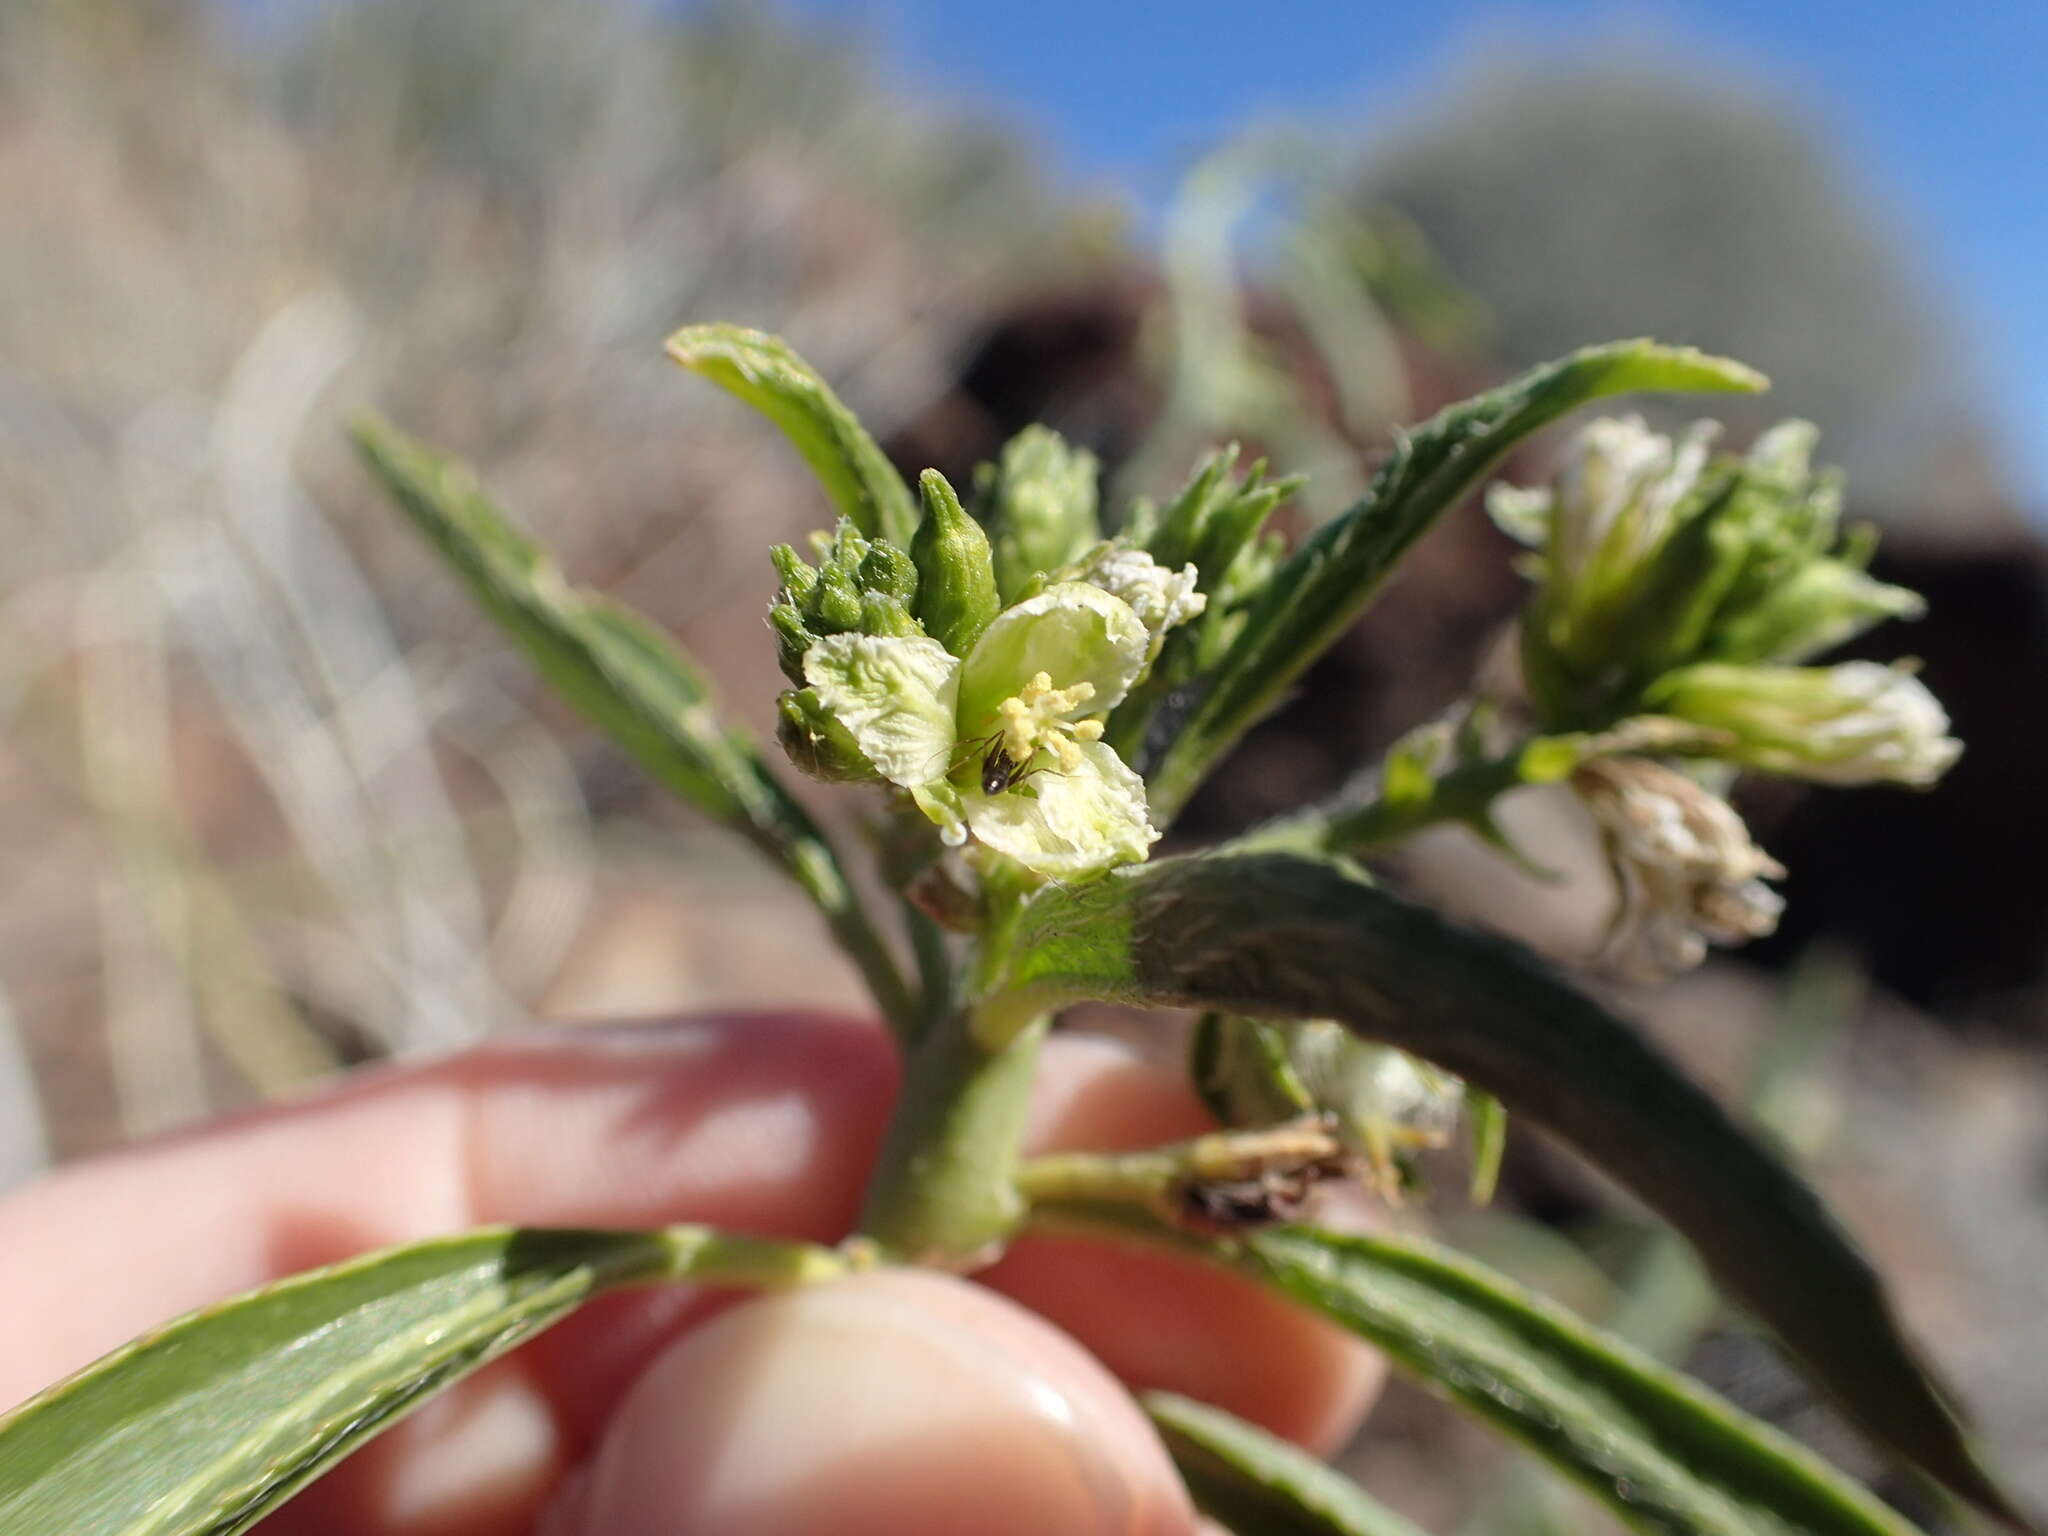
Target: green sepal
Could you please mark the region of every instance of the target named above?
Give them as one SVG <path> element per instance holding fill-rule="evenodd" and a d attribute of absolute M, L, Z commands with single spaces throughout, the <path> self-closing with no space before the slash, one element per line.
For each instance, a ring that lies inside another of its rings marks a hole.
<path fill-rule="evenodd" d="M 777 741 L 793 765 L 810 777 L 829 782 L 868 782 L 880 779 L 880 773 L 860 749 L 847 729 L 822 705 L 813 687 L 784 691 L 778 698 Z"/>
<path fill-rule="evenodd" d="M 919 488 L 924 511 L 911 545 L 910 555 L 917 581 L 917 615 L 926 631 L 956 656 L 964 658 L 1001 607 L 990 542 L 983 528 L 966 512 L 954 490 L 939 471 L 928 470 L 920 477 Z"/>

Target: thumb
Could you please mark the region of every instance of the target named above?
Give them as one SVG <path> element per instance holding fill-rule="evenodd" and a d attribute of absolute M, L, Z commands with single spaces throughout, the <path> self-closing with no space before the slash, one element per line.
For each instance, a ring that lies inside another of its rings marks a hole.
<path fill-rule="evenodd" d="M 1171 1464 L 1136 1405 L 1095 1360 L 1051 1326 L 980 1287 L 943 1276 L 895 1270 L 747 1302 L 676 1342 L 660 1355 L 619 1406 L 588 1469 L 545 1526 L 551 1536 L 670 1536 L 713 1531 L 729 1536 L 832 1531 L 841 1536 L 915 1536 L 971 1530 L 990 1536 L 1058 1531 L 1081 1536 L 1190 1536 L 1197 1528 Z"/>

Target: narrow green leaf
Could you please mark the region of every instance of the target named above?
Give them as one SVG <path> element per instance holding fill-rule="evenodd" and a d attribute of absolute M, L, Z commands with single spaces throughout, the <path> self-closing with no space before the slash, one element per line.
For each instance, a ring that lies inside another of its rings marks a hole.
<path fill-rule="evenodd" d="M 1650 1204 L 1695 1244 L 1721 1284 L 1773 1328 L 1825 1388 L 1883 1444 L 1986 1509 L 2023 1524 L 1977 1459 L 1961 1426 L 1901 1331 L 1878 1278 L 1811 1189 L 1627 1024 L 1569 986 L 1518 945 L 1460 928 L 1321 861 L 1277 853 L 1160 860 L 1072 888 L 1047 887 L 1024 911 L 1003 1006 L 1021 1012 L 1087 998 L 1276 1016 L 1329 1018 L 1441 1065 L 1563 1139 Z"/>
<path fill-rule="evenodd" d="M 810 465 L 837 508 L 863 535 L 884 537 L 907 550 L 917 522 L 916 507 L 908 487 L 866 430 L 823 380 L 785 341 L 767 334 L 725 323 L 686 327 L 670 336 L 665 347 L 673 360 L 717 384 L 768 417 Z"/>
<path fill-rule="evenodd" d="M 126 1347 L 0 1419 L 0 1531 L 73 1536 L 234 1536 L 343 1456 L 447 1386 L 556 1321 L 602 1289 L 676 1273 L 690 1234 L 520 1230 L 504 1228 L 413 1245 L 311 1273 L 188 1316 Z"/>
<path fill-rule="evenodd" d="M 1299 1448 L 1221 1410 L 1167 1392 L 1146 1393 L 1142 1401 L 1203 1514 L 1246 1536 L 1423 1536 L 1421 1529 L 1377 1501 L 1347 1478 Z"/>
<path fill-rule="evenodd" d="M 1522 438 L 1596 398 L 1634 391 L 1757 391 L 1766 385 L 1762 376 L 1732 361 L 1639 340 L 1585 349 L 1438 414 L 1402 439 L 1357 505 L 1310 536 L 1271 580 L 1218 670 L 1215 680 L 1150 778 L 1148 797 L 1156 821 L 1172 816 L 1238 736 L 1276 706 L 1302 672 L 1359 616 L 1396 562 L 1433 523 L 1475 489 L 1486 472 Z"/>
<path fill-rule="evenodd" d="M 908 1029 L 915 1013 L 897 967 L 863 911 L 835 851 L 803 807 L 786 791 L 751 745 L 724 728 L 716 715 L 708 685 L 693 662 L 669 637 L 636 612 L 599 595 L 573 589 L 541 548 L 518 531 L 492 503 L 467 469 L 434 454 L 384 423 L 364 422 L 354 432 L 365 463 L 496 622 L 525 652 L 548 682 L 666 788 L 750 841 L 799 884 L 824 913 L 837 940 L 861 969 L 882 1011 L 901 1028 Z"/>
<path fill-rule="evenodd" d="M 1418 1239 L 1345 1237 L 1306 1229 L 1280 1229 L 1243 1238 L 1236 1265 L 1339 1322 L 1587 1487 L 1637 1530 L 1693 1536 L 1908 1536 L 1913 1528 L 1871 1495 L 1783 1434 L 1496 1272 Z"/>

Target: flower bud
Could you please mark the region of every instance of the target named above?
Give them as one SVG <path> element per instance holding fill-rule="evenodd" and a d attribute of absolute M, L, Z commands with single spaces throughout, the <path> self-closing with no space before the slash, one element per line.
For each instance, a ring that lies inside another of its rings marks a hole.
<path fill-rule="evenodd" d="M 873 781 L 881 777 L 874 766 L 860 750 L 849 731 L 823 706 L 814 688 L 784 691 L 778 698 L 777 740 L 792 763 L 808 776 L 829 782 Z"/>
<path fill-rule="evenodd" d="M 887 542 L 878 540 L 873 542 L 860 567 L 860 584 L 864 591 L 891 597 L 907 609 L 914 605 L 919 585 L 919 574 L 912 555 Z"/>
<path fill-rule="evenodd" d="M 1931 786 L 1958 757 L 1962 744 L 1948 735 L 1949 719 L 1939 703 L 1907 666 L 1858 661 L 1827 667 L 1798 668 L 1704 663 L 1668 675 L 1648 698 L 1654 710 L 1729 735 L 1732 743 L 1715 755 L 1764 771 L 1833 784 L 1892 783 Z"/>
<path fill-rule="evenodd" d="M 1707 460 L 1713 425 L 1698 424 L 1676 441 L 1653 433 L 1638 419 L 1595 421 L 1580 433 L 1553 487 L 1531 491 L 1496 488 L 1488 504 L 1504 530 L 1540 548 L 1530 567 L 1539 587 L 1522 624 L 1523 670 L 1542 725 L 1553 730 L 1598 730 L 1653 706 L 1652 696 L 1665 674 L 1702 662 L 1794 663 L 1845 641 L 1887 617 L 1913 617 L 1923 606 L 1915 595 L 1867 576 L 1868 539 L 1840 539 L 1840 480 L 1810 470 L 1815 428 L 1790 420 L 1763 434 L 1745 457 Z"/>
<path fill-rule="evenodd" d="M 813 632 L 819 635 L 859 631 L 863 609 L 862 596 L 855 577 L 841 566 L 834 564 L 825 566 L 803 607 Z"/>
<path fill-rule="evenodd" d="M 882 592 L 868 592 L 861 598 L 861 615 L 857 630 L 865 635 L 907 637 L 925 634 L 923 628 L 899 599 Z"/>
<path fill-rule="evenodd" d="M 925 631 L 958 657 L 965 657 L 1000 608 L 990 543 L 981 526 L 965 511 L 949 483 L 935 470 L 927 470 L 919 481 L 924 514 L 914 536 L 910 553 L 916 575 L 917 613 Z"/>
<path fill-rule="evenodd" d="M 1049 428 L 1031 425 L 1009 441 L 995 466 L 985 466 L 976 476 L 977 511 L 990 533 L 996 582 L 1005 602 L 1018 601 L 1034 577 L 1068 566 L 1101 538 L 1097 500 L 1098 461 L 1091 452 L 1073 447 Z"/>
<path fill-rule="evenodd" d="M 810 630 L 801 611 L 794 603 L 777 601 L 770 606 L 770 625 L 776 635 L 779 666 L 792 682 L 801 682 L 803 657 L 817 638 Z"/>
<path fill-rule="evenodd" d="M 769 555 L 782 583 L 770 608 L 770 623 L 777 636 L 779 664 L 794 683 L 804 683 L 803 657 L 820 638 L 847 633 L 899 637 L 923 635 L 909 606 L 917 591 L 917 569 L 908 554 L 883 540 L 866 538 L 843 519 L 832 534 L 814 533 L 810 538 L 819 566 L 811 566 L 789 545 L 774 546 Z"/>

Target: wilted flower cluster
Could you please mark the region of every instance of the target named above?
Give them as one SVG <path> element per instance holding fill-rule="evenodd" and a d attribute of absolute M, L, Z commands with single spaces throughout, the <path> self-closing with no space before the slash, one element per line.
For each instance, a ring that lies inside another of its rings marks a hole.
<path fill-rule="evenodd" d="M 1794 420 L 1766 433 L 1744 457 L 1711 454 L 1716 427 L 1704 422 L 1671 439 L 1634 418 L 1597 420 L 1579 433 L 1551 487 L 1495 489 L 1488 503 L 1498 523 L 1533 549 L 1524 566 L 1536 586 L 1522 623 L 1522 670 L 1540 729 L 1595 732 L 1654 716 L 1691 728 L 1687 756 L 1831 784 L 1933 784 L 1960 753 L 1943 709 L 1908 665 L 1798 665 L 1887 618 L 1917 616 L 1920 598 L 1869 576 L 1870 537 L 1841 538 L 1839 480 L 1810 470 L 1814 428 Z M 1699 962 L 1707 942 L 1734 943 L 1771 931 L 1779 903 L 1760 880 L 1782 872 L 1752 843 L 1734 811 L 1701 784 L 1649 761 L 1587 764 L 1572 782 L 1606 837 L 1623 894 L 1624 930 L 1634 970 L 1677 970 Z"/>
<path fill-rule="evenodd" d="M 1610 941 L 1612 955 L 1625 972 L 1647 981 L 1700 964 L 1709 943 L 1733 946 L 1773 931 L 1784 902 L 1763 880 L 1782 877 L 1786 870 L 1753 842 L 1743 821 L 1726 802 L 1681 773 L 1646 759 L 1624 757 L 1588 761 L 1573 772 L 1572 785 L 1597 824 L 1622 897 Z"/>

